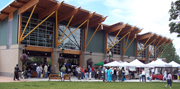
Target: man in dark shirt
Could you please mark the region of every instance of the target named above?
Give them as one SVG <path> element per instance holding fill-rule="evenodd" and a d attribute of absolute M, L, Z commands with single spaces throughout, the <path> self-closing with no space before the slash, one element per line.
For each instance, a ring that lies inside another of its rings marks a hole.
<path fill-rule="evenodd" d="M 20 71 L 17 63 L 16 66 L 14 69 L 14 80 L 15 82 L 15 77 L 19 82 L 19 77 L 18 72 Z"/>

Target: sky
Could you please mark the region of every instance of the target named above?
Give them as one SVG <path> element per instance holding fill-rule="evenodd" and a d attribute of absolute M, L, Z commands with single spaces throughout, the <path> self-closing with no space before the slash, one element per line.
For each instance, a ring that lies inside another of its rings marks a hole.
<path fill-rule="evenodd" d="M 111 25 L 120 22 L 127 23 L 133 26 L 135 26 L 141 29 L 143 29 L 140 34 L 143 34 L 149 32 L 156 33 L 154 34 L 160 35 L 163 37 L 169 38 L 174 41 L 173 42 L 174 46 L 176 49 L 177 54 L 180 56 L 180 38 L 178 38 L 176 33 L 174 33 L 170 34 L 169 29 L 169 14 L 168 12 L 170 8 L 171 4 L 172 1 L 176 1 L 177 0 L 56 0 L 60 2 L 63 1 L 65 1 L 63 2 L 71 5 L 76 6 L 76 8 L 80 7 L 83 9 L 85 9 L 91 12 L 95 12 L 104 16 L 108 16 L 104 22 L 102 23 L 104 24 Z M 0 10 L 5 6 L 12 0 L 0 0 Z"/>

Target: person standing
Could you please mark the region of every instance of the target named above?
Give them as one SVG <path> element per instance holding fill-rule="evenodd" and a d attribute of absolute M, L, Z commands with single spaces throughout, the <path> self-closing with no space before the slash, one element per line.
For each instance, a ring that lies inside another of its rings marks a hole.
<path fill-rule="evenodd" d="M 14 82 L 16 78 L 19 82 L 19 76 L 18 72 L 20 71 L 18 65 L 17 63 L 14 69 Z"/>
<path fill-rule="evenodd" d="M 163 79 L 164 80 L 168 79 L 167 78 L 167 70 L 165 69 Z"/>
<path fill-rule="evenodd" d="M 117 77 L 116 78 L 117 72 L 116 68 L 114 68 L 114 80 L 112 81 L 116 82 L 115 81 Z"/>
<path fill-rule="evenodd" d="M 106 81 L 111 82 L 111 78 L 112 74 L 111 68 L 109 68 L 108 73 L 108 80 Z"/>
<path fill-rule="evenodd" d="M 92 78 L 94 78 L 95 74 L 93 65 L 91 68 L 92 70 Z"/>
<path fill-rule="evenodd" d="M 101 66 L 100 66 L 97 71 L 98 71 L 98 79 L 101 79 Z"/>
<path fill-rule="evenodd" d="M 40 65 L 39 68 L 39 77 L 43 77 L 42 73 L 43 71 L 42 65 Z"/>
<path fill-rule="evenodd" d="M 117 72 L 118 76 L 118 79 L 120 82 L 121 78 L 121 70 L 122 69 L 118 68 L 118 74 Z"/>
<path fill-rule="evenodd" d="M 170 71 L 167 77 L 167 84 L 165 86 L 166 88 L 169 84 L 171 89 L 172 86 L 172 82 L 173 80 L 172 79 L 172 75 Z"/>
<path fill-rule="evenodd" d="M 144 69 L 142 71 L 142 76 L 141 74 L 142 78 L 142 82 L 146 82 L 146 78 L 145 74 L 146 76 Z"/>
<path fill-rule="evenodd" d="M 79 65 L 78 70 L 78 78 L 80 81 L 81 73 L 81 67 Z"/>
<path fill-rule="evenodd" d="M 106 67 L 105 68 L 105 81 L 107 81 L 107 77 L 108 71 Z"/>
<path fill-rule="evenodd" d="M 84 65 L 81 69 L 81 79 L 85 78 L 84 77 Z"/>
<path fill-rule="evenodd" d="M 92 72 L 92 68 L 90 66 L 89 68 L 89 80 L 91 80 Z"/>
<path fill-rule="evenodd" d="M 84 71 L 85 71 L 85 80 L 87 80 L 88 70 L 86 67 Z"/>
<path fill-rule="evenodd" d="M 75 74 L 78 79 L 78 66 L 76 66 L 75 70 Z"/>
<path fill-rule="evenodd" d="M 48 76 L 48 72 L 47 74 L 48 70 L 47 64 L 45 64 L 44 68 L 45 78 L 49 77 Z"/>
<path fill-rule="evenodd" d="M 124 76 L 125 72 L 124 67 L 122 67 L 121 74 L 121 82 L 125 81 L 124 80 Z"/>
<path fill-rule="evenodd" d="M 36 68 L 37 76 L 38 79 L 39 77 L 39 64 Z"/>

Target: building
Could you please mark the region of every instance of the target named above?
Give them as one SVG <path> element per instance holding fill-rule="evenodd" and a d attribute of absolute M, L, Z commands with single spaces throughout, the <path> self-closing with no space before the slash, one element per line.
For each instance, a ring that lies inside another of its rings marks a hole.
<path fill-rule="evenodd" d="M 87 59 L 92 58 L 93 63 L 97 63 L 102 61 L 106 58 L 113 58 L 114 60 L 131 61 L 137 58 L 143 62 L 147 64 L 150 60 L 157 59 L 167 46 L 164 45 L 172 42 L 172 40 L 149 32 L 141 35 L 137 34 L 143 30 L 136 27 L 134 27 L 129 24 L 125 24 L 122 22 L 116 23 L 112 25 L 106 25 L 101 23 L 106 20 L 107 16 L 105 17 L 99 14 L 82 9 L 81 7 L 77 8 L 64 2 L 59 3 L 54 0 L 13 0 L 10 4 L 0 11 L 0 71 L 0 75 L 9 76 L 13 75 L 14 66 L 18 63 L 21 70 L 22 68 L 22 63 L 20 60 L 20 55 L 25 53 L 29 56 L 34 57 L 38 56 L 44 58 L 43 62 L 47 61 L 47 59 L 51 59 L 51 64 L 54 70 L 53 72 L 57 73 L 59 71 L 59 67 L 58 58 L 62 56 L 66 59 L 71 59 L 75 60 L 78 65 L 82 66 L 86 66 Z M 109 55 L 109 51 L 111 51 L 113 55 Z"/>

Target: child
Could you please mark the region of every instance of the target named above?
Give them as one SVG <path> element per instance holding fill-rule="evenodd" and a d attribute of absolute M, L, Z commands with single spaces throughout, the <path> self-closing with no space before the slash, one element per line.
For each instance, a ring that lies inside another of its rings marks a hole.
<path fill-rule="evenodd" d="M 140 71 L 139 76 L 139 80 L 141 83 L 141 77 L 142 75 Z"/>
<path fill-rule="evenodd" d="M 59 70 L 58 75 L 59 76 L 61 76 L 61 72 Z"/>
<path fill-rule="evenodd" d="M 150 74 L 149 79 L 151 83 L 152 81 L 152 74 Z"/>

